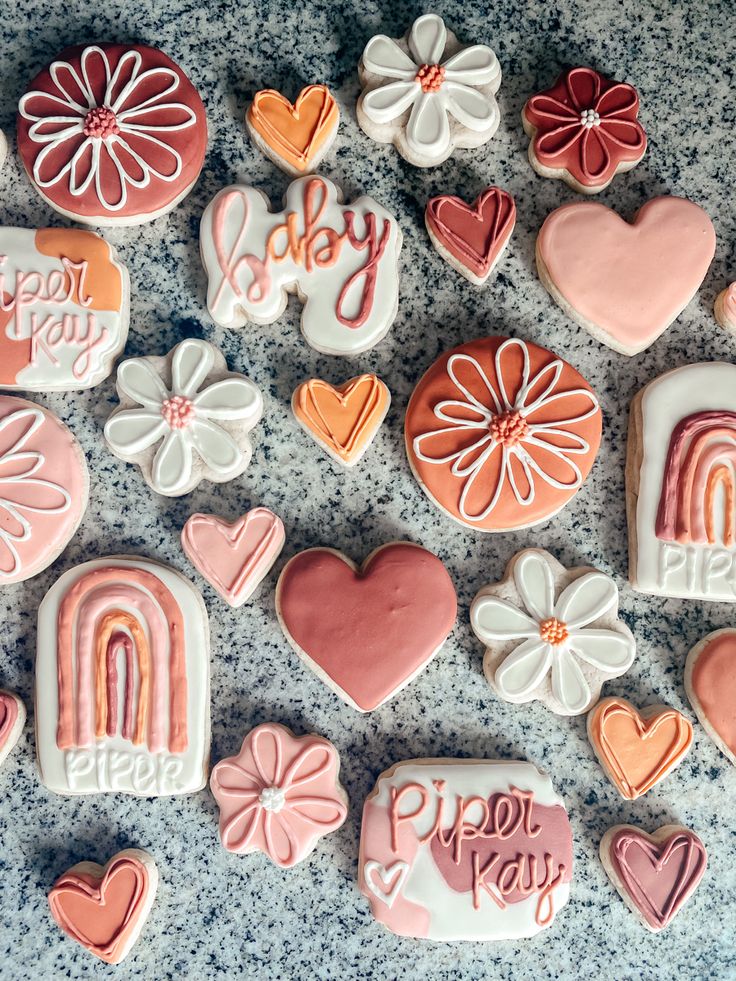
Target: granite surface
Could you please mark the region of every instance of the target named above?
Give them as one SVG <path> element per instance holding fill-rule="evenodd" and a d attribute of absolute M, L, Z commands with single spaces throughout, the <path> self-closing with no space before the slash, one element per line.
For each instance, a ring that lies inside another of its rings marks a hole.
<path fill-rule="evenodd" d="M 736 273 L 736 215 L 732 202 L 736 137 L 736 43 L 732 3 L 563 0 L 558 6 L 519 0 L 435 4 L 462 40 L 489 42 L 503 65 L 500 132 L 487 147 L 457 154 L 438 169 L 416 170 L 391 147 L 371 143 L 355 123 L 356 65 L 365 41 L 377 32 L 400 36 L 423 6 L 402 0 L 298 3 L 274 0 L 206 4 L 198 0 L 121 0 L 105 10 L 86 1 L 18 0 L 0 18 L 0 125 L 10 139 L 10 156 L 0 176 L 0 216 L 5 224 L 33 227 L 61 223 L 31 188 L 14 153 L 14 111 L 27 80 L 66 45 L 95 39 L 157 43 L 189 72 L 206 103 L 211 138 L 205 168 L 192 194 L 173 214 L 149 226 L 107 232 L 132 272 L 133 300 L 128 355 L 165 352 L 182 337 L 203 336 L 220 346 L 233 369 L 245 371 L 265 392 L 265 418 L 254 432 L 254 461 L 245 476 L 224 486 L 204 485 L 179 501 L 156 497 L 136 469 L 113 458 L 101 442 L 101 428 L 114 402 L 112 379 L 88 392 L 39 398 L 66 421 L 85 447 L 92 478 L 90 506 L 72 543 L 46 573 L 0 592 L 0 682 L 32 702 L 36 606 L 61 572 L 88 558 L 129 551 L 167 561 L 199 583 L 209 611 L 212 639 L 212 760 L 236 751 L 246 730 L 267 719 L 326 735 L 337 745 L 351 806 L 347 822 L 295 870 L 281 871 L 260 854 L 241 859 L 220 848 L 212 794 L 149 800 L 110 795 L 63 799 L 44 790 L 36 771 L 32 721 L 0 774 L 0 973 L 5 981 L 33 978 L 547 978 L 723 978 L 736 976 L 733 960 L 736 895 L 736 773 L 697 724 L 694 748 L 676 772 L 637 803 L 624 803 L 595 762 L 582 719 L 557 718 L 538 704 L 515 706 L 496 699 L 482 678 L 482 650 L 468 626 L 468 604 L 479 586 L 498 577 L 517 548 L 538 542 L 568 564 L 593 564 L 617 578 L 623 617 L 638 637 L 638 659 L 626 676 L 604 688 L 639 703 L 667 702 L 693 718 L 682 684 L 686 652 L 708 631 L 733 623 L 733 606 L 637 596 L 627 584 L 623 472 L 628 400 L 663 369 L 701 359 L 734 359 L 734 341 L 711 316 L 714 297 Z M 319 356 L 301 338 L 296 301 L 275 325 L 227 332 L 214 327 L 206 312 L 196 233 L 203 207 L 218 189 L 233 181 L 251 182 L 279 200 L 289 180 L 249 143 L 242 121 L 244 104 L 257 87 L 274 86 L 290 96 L 315 79 L 330 84 L 343 110 L 339 135 L 322 168 L 352 195 L 365 190 L 396 213 L 404 234 L 399 314 L 379 347 L 350 360 Z M 570 903 L 550 930 L 525 943 L 442 945 L 396 938 L 374 922 L 355 884 L 361 804 L 380 772 L 401 759 L 424 756 L 527 758 L 548 772 L 569 806 L 575 841 L 575 874 Z M 539 178 L 530 169 L 519 113 L 526 96 L 552 82 L 562 65 L 589 64 L 638 86 L 649 147 L 643 162 L 598 198 L 627 216 L 654 194 L 673 193 L 693 198 L 714 218 L 719 248 L 703 287 L 672 328 L 646 353 L 631 359 L 612 353 L 570 322 L 550 299 L 537 278 L 533 258 L 535 234 L 549 210 L 578 196 L 563 184 Z M 432 506 L 411 477 L 402 444 L 403 409 L 420 374 L 442 350 L 488 332 L 509 333 L 541 343 L 571 360 L 599 393 L 606 420 L 600 456 L 581 493 L 555 519 L 531 532 L 484 537 L 458 527 Z M 276 622 L 272 590 L 282 562 L 303 547 L 327 543 L 357 559 L 392 538 L 418 541 L 441 556 L 459 589 L 459 623 L 440 654 L 413 684 L 383 708 L 362 717 L 343 704 L 292 654 Z M 46 892 L 60 872 L 81 859 L 105 859 L 127 845 L 150 849 L 158 863 L 162 883 L 143 935 L 124 965 L 110 969 L 64 938 L 47 913 Z M 700 833 L 710 854 L 710 870 L 687 908 L 662 936 L 646 933 L 615 894 L 598 861 L 598 841 L 611 824 L 629 821 L 647 828 L 678 821 Z M 178 540 L 186 516 L 199 509 L 232 518 L 257 503 L 281 514 L 288 530 L 285 552 L 256 599 L 231 612 L 187 564 Z M 391 410 L 372 448 L 352 473 L 333 466 L 295 424 L 288 405 L 294 386 L 312 374 L 339 381 L 363 370 L 378 371 L 394 394 Z M 518 224 L 495 281 L 478 291 L 447 267 L 429 245 L 421 216 L 428 195 L 451 190 L 471 198 L 488 183 L 498 183 L 515 195 Z"/>

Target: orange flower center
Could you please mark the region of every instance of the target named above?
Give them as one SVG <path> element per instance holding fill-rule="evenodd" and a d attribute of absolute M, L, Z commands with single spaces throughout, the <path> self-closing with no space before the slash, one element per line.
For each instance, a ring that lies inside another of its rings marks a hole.
<path fill-rule="evenodd" d="M 540 621 L 539 627 L 539 631 L 541 639 L 546 642 L 556 646 L 564 642 L 568 637 L 568 632 L 566 624 L 553 617 Z"/>
<path fill-rule="evenodd" d="M 445 69 L 442 65 L 436 64 L 423 64 L 419 68 L 414 80 L 419 82 L 423 92 L 435 92 L 439 90 L 444 80 L 445 74 Z"/>
<path fill-rule="evenodd" d="M 105 139 L 111 136 L 119 134 L 120 130 L 116 117 L 113 111 L 107 107 L 103 106 L 89 110 L 85 117 L 83 127 L 84 136 Z"/>
<path fill-rule="evenodd" d="M 489 423 L 489 431 L 494 440 L 498 443 L 512 447 L 527 437 L 529 430 L 529 425 L 519 412 L 509 410 L 493 416 Z"/>

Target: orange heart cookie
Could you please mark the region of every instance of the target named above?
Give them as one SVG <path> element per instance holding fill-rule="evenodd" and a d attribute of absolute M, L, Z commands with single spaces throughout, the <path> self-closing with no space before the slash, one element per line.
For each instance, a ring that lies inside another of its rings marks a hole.
<path fill-rule="evenodd" d="M 336 134 L 339 120 L 339 111 L 333 95 L 325 85 L 315 84 L 303 88 L 293 105 L 278 91 L 271 89 L 258 91 L 246 113 L 246 125 L 253 140 L 262 152 L 287 172 L 296 176 L 314 172 L 332 143 Z"/>
<path fill-rule="evenodd" d="M 319 379 L 312 379 L 301 384 L 294 393 L 292 399 L 292 409 L 296 419 L 303 429 L 339 463 L 348 466 L 354 465 L 363 454 L 372 441 L 388 410 L 390 403 L 390 393 L 387 387 L 375 374 L 367 373 L 354 378 L 336 387 Z"/>
<path fill-rule="evenodd" d="M 589 714 L 587 724 L 589 738 L 597 757 L 608 777 L 625 799 L 634 800 L 643 795 L 667 775 L 681 762 L 693 741 L 693 729 L 691 724 L 680 712 L 663 705 L 648 706 L 640 712 L 624 698 L 610 697 L 601 700 Z"/>

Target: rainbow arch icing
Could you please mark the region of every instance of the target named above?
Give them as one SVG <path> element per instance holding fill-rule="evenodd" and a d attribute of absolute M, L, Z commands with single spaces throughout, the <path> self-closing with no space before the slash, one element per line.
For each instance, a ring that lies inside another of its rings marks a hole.
<path fill-rule="evenodd" d="M 683 418 L 673 429 L 666 458 L 655 527 L 656 537 L 662 540 L 682 543 L 715 544 L 719 538 L 727 548 L 736 542 L 736 412 L 724 410 L 708 410 L 694 413 Z M 722 505 L 722 531 L 718 533 L 718 510 Z M 723 492 L 719 499 L 719 486 Z"/>
<path fill-rule="evenodd" d="M 93 746 L 98 739 L 119 734 L 136 745 L 145 744 L 150 752 L 184 753 L 187 749 L 187 683 L 184 620 L 181 608 L 170 589 L 153 573 L 141 568 L 113 565 L 92 569 L 73 584 L 60 603 L 57 622 L 58 716 L 56 745 L 62 750 Z M 125 682 L 122 715 L 119 719 L 119 663 L 124 664 Z"/>

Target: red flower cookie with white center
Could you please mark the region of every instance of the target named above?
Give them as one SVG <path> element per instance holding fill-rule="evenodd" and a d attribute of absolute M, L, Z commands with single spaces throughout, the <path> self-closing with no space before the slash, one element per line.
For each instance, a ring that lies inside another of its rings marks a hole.
<path fill-rule="evenodd" d="M 710 633 L 705 637 L 690 651 L 686 660 L 684 682 L 688 698 L 701 724 L 710 738 L 727 758 L 736 766 L 736 670 L 736 628 L 724 628 Z"/>
<path fill-rule="evenodd" d="M 237 755 L 221 760 L 213 769 L 210 784 L 220 810 L 219 830 L 223 848 L 240 855 L 260 851 L 280 867 L 289 868 L 304 860 L 312 853 L 319 839 L 341 827 L 347 816 L 347 796 L 339 780 L 340 759 L 335 748 L 327 739 L 314 735 L 296 737 L 287 727 L 274 723 L 266 723 L 255 728 L 246 736 Z"/>
<path fill-rule="evenodd" d="M 485 532 L 506 531 L 532 526 L 553 516 L 575 495 L 591 468 L 599 446 L 602 422 L 598 400 L 588 384 L 572 366 L 545 349 L 516 338 L 487 337 L 462 345 L 442 355 L 427 371 L 414 390 L 407 409 L 405 427 L 406 447 L 410 465 L 422 489 L 439 508 L 464 526 Z"/>
<path fill-rule="evenodd" d="M 734 282 L 719 293 L 714 304 L 714 312 L 715 318 L 721 327 L 736 334 L 736 282 Z"/>
<path fill-rule="evenodd" d="M 259 149 L 283 170 L 296 177 L 316 171 L 336 137 L 339 121 L 339 110 L 334 97 L 326 85 L 314 84 L 302 89 L 293 105 L 278 91 L 271 89 L 261 90 L 256 93 L 246 113 L 246 126 L 253 141 Z"/>
<path fill-rule="evenodd" d="M 0 767 L 2 765 L 18 741 L 22 733 L 26 718 L 25 706 L 19 696 L 12 692 L 0 688 Z"/>
<path fill-rule="evenodd" d="M 49 893 L 48 899 L 51 912 L 58 925 L 67 935 L 100 959 L 111 964 L 118 964 L 125 958 L 136 941 L 146 921 L 155 897 L 158 881 L 158 872 L 152 856 L 141 849 L 127 849 L 116 854 L 104 867 L 90 861 L 80 862 L 59 878 Z"/>
<path fill-rule="evenodd" d="M 647 143 L 646 133 L 638 121 L 639 99 L 636 90 L 630 85 L 609 80 L 591 68 L 577 67 L 562 73 L 552 88 L 532 96 L 523 107 L 522 120 L 526 133 L 530 136 L 529 159 L 534 170 L 542 176 L 561 179 L 581 193 L 595 194 L 608 186 L 615 175 L 632 169 L 644 156 Z"/>
<path fill-rule="evenodd" d="M 87 505 L 89 479 L 84 455 L 72 433 L 53 413 L 39 405 L 16 397 L 0 395 L 0 585 L 22 581 L 36 575 L 52 563 L 64 549 L 78 527 Z"/>
<path fill-rule="evenodd" d="M 458 196 L 442 195 L 429 199 L 425 211 L 425 223 L 432 243 L 441 256 L 465 278 L 479 286 L 485 283 L 500 259 L 507 245 L 515 225 L 516 211 L 514 200 L 508 192 L 496 187 L 487 187 L 470 206 Z"/>
<path fill-rule="evenodd" d="M 133 225 L 150 221 L 170 211 L 189 193 L 201 171 L 207 143 L 206 117 L 201 97 L 182 70 L 160 50 L 142 45 L 101 44 L 69 48 L 34 78 L 18 107 L 18 149 L 26 171 L 42 197 L 59 213 L 84 223 L 98 225 Z"/>

